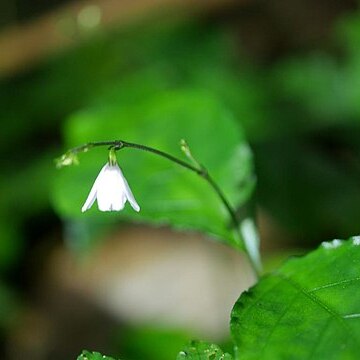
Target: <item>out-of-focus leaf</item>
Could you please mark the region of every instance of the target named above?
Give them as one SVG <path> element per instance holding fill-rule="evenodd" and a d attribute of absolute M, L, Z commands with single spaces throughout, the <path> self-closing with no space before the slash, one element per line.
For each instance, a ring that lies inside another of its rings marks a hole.
<path fill-rule="evenodd" d="M 65 135 L 69 147 L 96 140 L 121 139 L 154 147 L 182 158 L 179 141 L 184 138 L 188 143 L 194 156 L 204 165 L 234 206 L 241 206 L 250 198 L 254 184 L 254 176 L 252 170 L 252 155 L 239 127 L 231 114 L 208 92 L 183 90 L 158 94 L 133 106 L 123 106 L 85 111 L 72 117 L 67 124 Z M 218 197 L 206 182 L 199 176 L 167 160 L 151 154 L 132 149 L 121 150 L 118 154 L 118 160 L 138 202 L 141 207 L 140 213 L 136 213 L 127 207 L 122 213 L 101 213 L 94 207 L 85 214 L 81 214 L 81 207 L 99 170 L 107 160 L 107 149 L 95 149 L 79 157 L 80 166 L 60 170 L 56 176 L 53 194 L 53 202 L 57 211 L 64 217 L 113 220 L 124 219 L 155 224 L 168 224 L 178 228 L 200 230 L 205 231 L 237 247 L 242 246 L 238 238 L 231 229 L 229 216 Z"/>
<path fill-rule="evenodd" d="M 257 272 L 261 274 L 262 268 L 260 253 L 260 241 L 259 234 L 253 219 L 251 218 L 245 218 L 240 224 L 241 232 L 245 248 L 255 267 Z"/>
<path fill-rule="evenodd" d="M 10 326 L 14 325 L 17 318 L 19 307 L 18 298 L 17 300 L 16 296 L 6 284 L 0 279 L 0 330 L 6 329 Z"/>
<path fill-rule="evenodd" d="M 0 271 L 6 270 L 16 262 L 25 244 L 23 233 L 23 220 L 26 216 L 30 217 L 36 215 L 49 208 L 49 188 L 51 185 L 52 178 L 56 171 L 52 165 L 54 154 L 50 150 L 38 159 L 33 159 L 23 166 L 18 166 L 15 161 L 11 166 L 6 167 L 0 177 L 0 187 L 2 191 L 0 203 Z"/>
<path fill-rule="evenodd" d="M 177 359 L 178 360 L 232 360 L 233 358 L 231 355 L 222 351 L 219 346 L 202 341 L 192 341 L 185 349 L 178 354 Z"/>
<path fill-rule="evenodd" d="M 77 360 L 115 360 L 114 358 L 100 354 L 99 352 L 91 352 L 84 350 L 80 356 L 78 356 Z"/>
<path fill-rule="evenodd" d="M 3 213 L 0 223 L 0 272 L 9 268 L 16 261 L 23 244 L 22 239 L 19 233 L 17 219 L 8 219 Z"/>
<path fill-rule="evenodd" d="M 311 129 L 326 125 L 338 123 L 342 116 L 348 117 L 350 113 L 349 104 L 349 88 L 346 82 L 345 74 L 337 64 L 334 58 L 326 54 L 314 54 L 305 58 L 297 58 L 291 59 L 279 65 L 274 73 L 274 81 L 279 96 L 286 100 L 297 104 L 301 104 L 314 119 L 313 121 L 304 121 L 296 126 L 307 129 Z"/>
<path fill-rule="evenodd" d="M 256 172 L 259 179 L 259 185 L 257 189 L 259 202 L 293 234 L 302 240 L 302 246 L 323 239 L 327 233 L 335 233 L 342 237 L 359 232 L 359 210 L 357 205 L 360 201 L 359 170 L 360 147 L 358 140 L 360 133 L 359 129 L 353 128 L 347 131 L 335 129 L 326 133 L 322 132 L 315 140 L 312 136 L 298 136 L 261 144 L 254 146 L 256 165 Z"/>
<path fill-rule="evenodd" d="M 49 200 L 49 189 L 51 185 L 52 178 L 56 175 L 56 170 L 53 165 L 54 153 L 51 149 L 42 156 L 29 162 L 26 166 L 20 167 L 13 166 L 7 170 L 7 173 L 0 176 L 0 187 L 4 190 L 0 200 L 4 210 L 8 212 L 12 215 L 26 214 L 27 215 L 32 214 L 41 210 L 48 206 Z"/>
<path fill-rule="evenodd" d="M 358 101 L 360 94 L 360 53 L 359 49 L 360 19 L 359 13 L 353 13 L 349 16 L 345 16 L 338 22 L 334 32 L 339 48 L 343 51 L 342 57 L 328 52 L 314 52 L 306 56 L 283 60 L 272 72 L 273 77 L 269 84 L 277 89 L 277 97 L 284 102 L 291 103 L 296 107 L 300 106 L 297 111 L 307 111 L 307 116 L 296 126 L 308 129 L 318 128 L 336 124 L 343 126 L 347 123 L 354 124 L 359 124 L 360 106 Z M 311 122 L 308 116 L 312 117 Z"/>
<path fill-rule="evenodd" d="M 256 285 L 248 291 L 242 294 L 234 307 L 231 318 L 231 328 L 237 351 L 237 357 L 247 359 L 305 359 L 309 358 L 320 359 L 357 359 L 360 349 L 360 304 L 358 294 L 360 275 L 360 237 L 355 237 L 347 241 L 335 240 L 331 242 L 323 243 L 321 247 L 304 257 L 290 260 L 283 265 L 280 269 L 265 277 Z"/>
<path fill-rule="evenodd" d="M 180 349 L 187 343 L 190 336 L 186 333 L 178 330 L 162 329 L 151 327 L 145 327 L 147 328 L 130 329 L 123 333 L 121 333 L 121 337 L 119 337 L 119 347 L 121 350 L 121 354 L 124 359 L 131 360 L 143 359 L 150 360 L 164 360 L 175 359 Z"/>

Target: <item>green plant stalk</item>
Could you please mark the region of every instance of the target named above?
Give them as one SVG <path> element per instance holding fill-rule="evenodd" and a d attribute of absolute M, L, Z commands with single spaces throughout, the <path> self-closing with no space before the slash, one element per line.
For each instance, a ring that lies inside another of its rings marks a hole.
<path fill-rule="evenodd" d="M 95 147 L 108 146 L 109 150 L 113 150 L 117 151 L 126 148 L 136 149 L 152 153 L 167 159 L 185 168 L 194 172 L 206 180 L 218 196 L 228 212 L 230 216 L 233 225 L 241 239 L 242 235 L 240 231 L 240 226 L 234 209 L 219 186 L 218 185 L 209 174 L 207 170 L 204 166 L 200 165 L 197 167 L 190 164 L 167 153 L 154 148 L 139 144 L 127 142 L 122 140 L 115 140 L 113 141 L 108 141 L 90 142 L 80 146 L 71 149 L 66 152 L 60 160 L 68 157 L 75 156 L 80 153 L 86 152 Z M 244 250 L 248 258 L 252 268 L 257 277 L 259 276 L 259 272 L 258 268 L 244 246 Z"/>

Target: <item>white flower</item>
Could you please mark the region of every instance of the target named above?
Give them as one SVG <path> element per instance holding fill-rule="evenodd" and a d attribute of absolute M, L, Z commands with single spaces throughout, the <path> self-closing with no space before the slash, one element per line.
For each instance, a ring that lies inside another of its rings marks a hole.
<path fill-rule="evenodd" d="M 130 188 L 120 168 L 115 161 L 107 163 L 101 170 L 95 181 L 87 198 L 82 208 L 83 213 L 91 207 L 97 198 L 97 201 L 99 210 L 104 211 L 119 211 L 123 209 L 127 199 L 134 210 L 138 212 L 140 208 L 134 197 Z"/>

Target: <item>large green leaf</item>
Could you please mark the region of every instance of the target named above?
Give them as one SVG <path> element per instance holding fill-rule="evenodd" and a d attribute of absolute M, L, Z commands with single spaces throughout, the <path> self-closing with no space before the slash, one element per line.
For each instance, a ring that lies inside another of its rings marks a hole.
<path fill-rule="evenodd" d="M 119 138 L 128 141 L 155 147 L 179 157 L 183 156 L 180 150 L 179 142 L 183 137 L 188 142 L 195 157 L 208 168 L 210 173 L 223 190 L 230 202 L 237 207 L 243 205 L 250 197 L 254 184 L 251 153 L 238 125 L 229 112 L 211 95 L 204 91 L 182 90 L 178 91 L 160 93 L 134 105 L 116 106 L 79 113 L 71 118 L 67 124 L 65 135 L 69 147 L 78 145 L 91 141 L 115 139 Z M 229 216 L 218 197 L 206 182 L 199 176 L 167 160 L 151 154 L 132 149 L 121 150 L 118 155 L 118 161 L 141 207 L 140 213 L 136 213 L 128 207 L 121 213 L 100 213 L 95 206 L 83 215 L 80 210 L 98 172 L 107 160 L 107 149 L 95 149 L 80 157 L 80 166 L 62 169 L 56 178 L 53 194 L 53 202 L 57 210 L 63 217 L 87 219 L 92 222 L 125 219 L 137 222 L 147 222 L 155 224 L 167 224 L 179 228 L 202 230 L 235 246 L 242 246 L 229 225 Z"/>
<path fill-rule="evenodd" d="M 237 351 L 237 358 L 244 359 L 357 359 L 360 352 L 360 299 L 359 292 L 360 270 L 360 237 L 355 237 L 347 241 L 336 240 L 323 244 L 320 248 L 304 257 L 290 260 L 275 272 L 264 278 L 256 285 L 247 292 L 241 295 L 232 312 L 231 328 Z"/>
<path fill-rule="evenodd" d="M 202 341 L 192 341 L 185 349 L 178 354 L 177 360 L 231 360 L 233 359 L 231 355 L 222 351 L 219 346 Z"/>

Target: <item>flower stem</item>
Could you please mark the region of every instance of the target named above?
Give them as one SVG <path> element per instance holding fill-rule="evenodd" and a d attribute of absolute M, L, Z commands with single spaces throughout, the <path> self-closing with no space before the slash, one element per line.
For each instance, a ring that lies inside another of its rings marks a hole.
<path fill-rule="evenodd" d="M 235 228 L 239 228 L 239 224 L 236 215 L 235 211 L 232 207 L 229 202 L 220 188 L 212 178 L 209 174 L 207 170 L 202 166 L 198 168 L 171 155 L 162 151 L 143 145 L 137 144 L 121 141 L 122 145 L 121 148 L 127 147 L 141 150 L 153 153 L 168 159 L 196 173 L 207 181 L 220 198 L 229 213 Z"/>
<path fill-rule="evenodd" d="M 187 169 L 192 171 L 200 176 L 205 180 L 206 180 L 218 196 L 222 202 L 230 216 L 233 226 L 241 238 L 243 238 L 240 230 L 240 226 L 234 209 L 219 186 L 209 174 L 206 168 L 199 164 L 198 167 L 192 165 L 165 152 L 151 147 L 139 144 L 127 142 L 122 140 L 116 140 L 112 141 L 91 142 L 71 149 L 64 155 L 69 154 L 75 156 L 79 153 L 86 152 L 95 147 L 108 146 L 110 150 L 118 151 L 124 148 L 131 148 L 149 152 L 167 159 Z M 259 276 L 259 269 L 250 255 L 245 246 L 243 246 L 251 265 L 257 277 Z"/>

